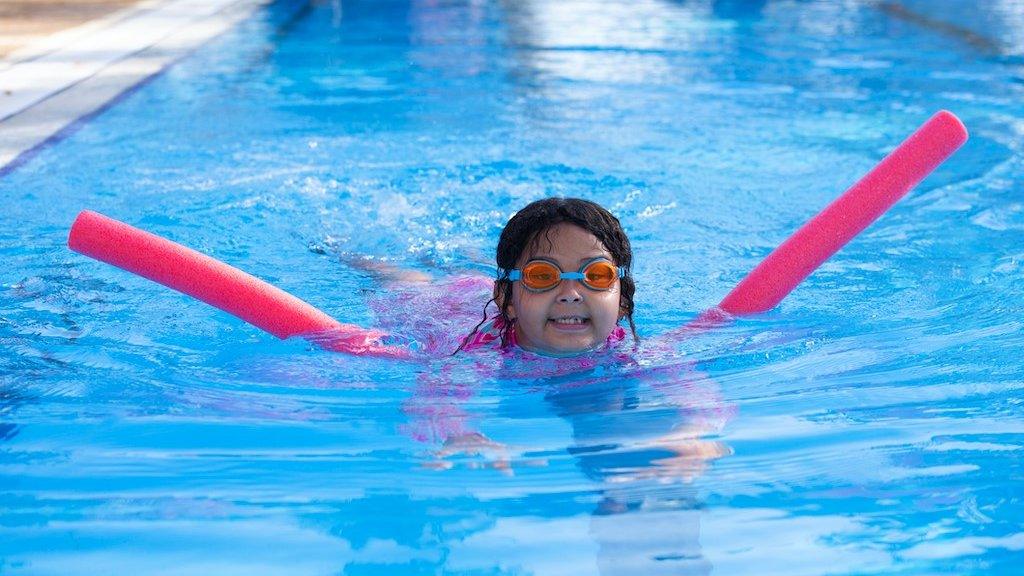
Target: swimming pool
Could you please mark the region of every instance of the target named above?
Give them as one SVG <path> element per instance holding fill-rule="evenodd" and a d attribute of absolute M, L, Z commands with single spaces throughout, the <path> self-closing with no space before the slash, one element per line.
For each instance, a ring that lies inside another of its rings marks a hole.
<path fill-rule="evenodd" d="M 892 574 L 1012 574 L 1022 558 L 1022 295 L 1022 71 L 1019 3 L 968 4 L 821 2 L 277 2 L 0 177 L 2 273 L 0 283 L 0 571 L 13 574 L 117 573 L 460 574 Z M 192 300 L 66 250 L 66 231 L 78 210 L 89 207 L 194 247 L 271 281 L 345 321 L 405 323 L 419 337 L 437 315 L 421 297 L 389 310 L 392 291 L 351 262 L 363 254 L 440 277 L 488 269 L 501 224 L 522 204 L 550 194 L 590 197 L 617 213 L 634 242 L 640 336 L 664 333 L 716 302 L 763 256 L 940 107 L 955 111 L 973 132 L 968 144 L 900 204 L 813 275 L 777 309 L 625 364 L 607 358 L 572 371 L 544 363 L 481 367 L 468 355 L 421 365 L 326 354 L 301 341 L 282 342 Z"/>

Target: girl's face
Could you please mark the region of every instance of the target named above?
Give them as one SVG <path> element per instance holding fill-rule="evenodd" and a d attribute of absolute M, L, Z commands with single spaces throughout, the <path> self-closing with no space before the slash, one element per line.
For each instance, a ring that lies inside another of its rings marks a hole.
<path fill-rule="evenodd" d="M 617 279 L 609 290 L 595 291 L 574 280 L 563 280 L 555 287 L 545 292 L 533 292 L 523 287 L 521 282 L 514 282 L 509 314 L 515 321 L 514 327 L 518 343 L 525 349 L 542 353 L 564 354 L 580 352 L 603 345 L 616 326 L 620 316 L 620 283 Z M 584 262 L 603 257 L 618 265 L 607 250 L 594 235 L 575 225 L 562 223 L 554 226 L 541 236 L 535 246 L 525 251 L 515 266 L 520 269 L 530 260 L 543 259 L 556 263 L 563 272 L 577 272 Z"/>

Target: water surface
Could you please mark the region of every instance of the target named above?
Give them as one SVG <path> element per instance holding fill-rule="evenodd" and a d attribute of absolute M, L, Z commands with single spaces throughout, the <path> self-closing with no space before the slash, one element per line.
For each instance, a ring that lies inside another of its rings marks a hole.
<path fill-rule="evenodd" d="M 117 573 L 458 574 L 1014 574 L 1022 556 L 1022 283 L 1024 212 L 1019 195 L 1024 89 L 1018 3 L 762 1 L 758 2 L 394 1 L 276 2 L 0 177 L 0 219 L 0 572 L 15 574 Z M 456 337 L 475 322 L 436 305 L 444 279 L 488 272 L 501 226 L 520 206 L 549 194 L 591 198 L 617 213 L 634 242 L 639 334 L 649 341 L 713 305 L 774 246 L 870 168 L 933 112 L 945 108 L 957 113 L 972 131 L 970 142 L 899 205 L 820 269 L 774 311 L 664 348 L 600 355 L 580 365 L 469 354 L 422 363 L 396 363 L 324 353 L 301 341 L 279 341 L 195 301 L 66 250 L 66 230 L 79 209 L 94 209 L 191 246 L 260 276 L 348 322 L 403 324 L 414 341 L 443 328 Z M 355 263 L 363 256 L 438 278 L 439 284 L 393 306 L 398 290 Z"/>

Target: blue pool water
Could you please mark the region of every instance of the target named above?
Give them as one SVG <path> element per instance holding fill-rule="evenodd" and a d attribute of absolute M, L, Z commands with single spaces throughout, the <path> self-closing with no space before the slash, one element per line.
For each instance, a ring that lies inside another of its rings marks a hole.
<path fill-rule="evenodd" d="M 636 1 L 347 1 L 277 2 L 4 173 L 0 188 L 0 573 L 25 574 L 1018 574 L 1024 556 L 1024 407 L 1021 156 L 1024 139 L 1024 9 L 1019 2 Z M 465 354 L 417 365 L 319 352 L 304 341 L 280 341 L 193 300 L 66 250 L 66 232 L 79 209 L 94 209 L 191 246 L 260 276 L 349 322 L 404 324 L 415 341 L 438 327 L 429 289 L 389 306 L 398 291 L 356 264 L 361 256 L 442 278 L 488 270 L 500 228 L 516 209 L 547 194 L 598 200 L 619 216 L 633 241 L 640 336 L 661 334 L 714 304 L 776 244 L 853 182 L 934 111 L 957 112 L 973 133 L 967 145 L 887 215 L 827 263 L 774 311 L 628 360 L 600 357 L 584 367 Z"/>

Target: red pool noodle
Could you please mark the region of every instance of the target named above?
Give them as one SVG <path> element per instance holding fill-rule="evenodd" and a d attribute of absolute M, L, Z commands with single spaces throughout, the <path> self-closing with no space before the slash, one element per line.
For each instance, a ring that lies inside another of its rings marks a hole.
<path fill-rule="evenodd" d="M 282 339 L 297 336 L 308 337 L 323 348 L 360 355 L 403 357 L 410 355 L 404 349 L 380 345 L 379 340 L 385 333 L 339 322 L 313 306 L 245 272 L 189 248 L 86 209 L 78 215 L 69 234 L 68 245 L 72 250 L 126 270 L 198 299 L 235 316 Z"/>
<path fill-rule="evenodd" d="M 965 127 L 956 116 L 947 111 L 939 111 L 887 156 L 878 165 L 786 240 L 740 282 L 721 302 L 719 307 L 733 316 L 764 312 L 774 307 L 814 270 L 873 222 L 966 142 L 968 135 Z"/>
<path fill-rule="evenodd" d="M 730 292 L 717 307 L 706 311 L 681 329 L 685 332 L 706 329 L 720 324 L 732 317 L 764 312 L 773 308 L 813 271 L 879 217 L 966 142 L 968 133 L 961 121 L 952 113 L 944 110 L 934 115 L 856 183 L 787 239 L 771 253 Z"/>

